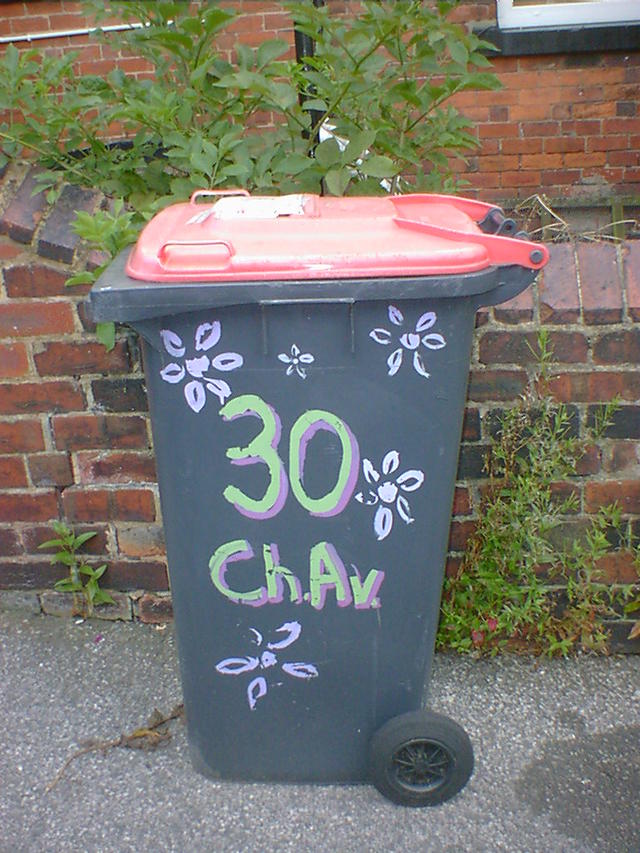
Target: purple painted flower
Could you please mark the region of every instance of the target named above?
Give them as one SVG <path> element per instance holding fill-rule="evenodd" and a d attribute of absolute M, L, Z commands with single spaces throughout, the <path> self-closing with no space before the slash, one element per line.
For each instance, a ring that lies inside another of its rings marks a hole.
<path fill-rule="evenodd" d="M 187 403 L 194 412 L 199 413 L 206 403 L 207 391 L 217 397 L 221 406 L 231 394 L 231 386 L 224 380 L 211 375 L 211 371 L 226 372 L 234 370 L 242 366 L 243 358 L 240 354 L 232 352 L 209 354 L 210 350 L 219 342 L 221 335 L 221 325 L 219 321 L 201 323 L 195 331 L 194 342 L 195 356 L 185 359 L 186 347 L 181 339 L 174 331 L 167 329 L 161 330 L 160 335 L 164 348 L 169 355 L 182 360 L 167 364 L 160 372 L 162 379 L 170 384 L 180 384 L 184 378 L 188 380 L 184 386 L 183 391 Z"/>
<path fill-rule="evenodd" d="M 377 506 L 373 526 L 378 541 L 385 539 L 392 530 L 394 518 L 393 508 L 407 525 L 414 522 L 408 500 L 403 493 L 414 492 L 424 484 L 424 473 L 420 470 L 412 469 L 396 475 L 400 465 L 400 455 L 395 449 L 384 455 L 379 473 L 369 459 L 363 459 L 362 467 L 365 479 L 371 487 L 366 495 L 361 491 L 355 495 L 355 500 L 367 506 Z"/>
<path fill-rule="evenodd" d="M 401 344 L 393 350 L 387 359 L 388 375 L 393 376 L 398 372 L 403 362 L 405 354 L 412 353 L 413 367 L 418 374 L 426 378 L 430 376 L 427 370 L 421 353 L 419 349 L 421 344 L 426 348 L 432 350 L 440 349 L 446 346 L 446 341 L 441 334 L 428 331 L 436 324 L 437 317 L 435 312 L 426 312 L 418 318 L 413 331 L 405 332 L 396 338 L 392 332 L 384 328 L 375 328 L 370 332 L 370 336 L 376 343 L 386 346 L 391 345 L 393 340 Z M 401 311 L 393 305 L 388 305 L 388 316 L 392 326 L 403 327 L 405 320 Z"/>
<path fill-rule="evenodd" d="M 284 635 L 282 639 L 276 639 L 272 642 L 267 642 L 264 650 L 259 654 L 227 658 L 219 662 L 216 666 L 216 672 L 225 675 L 238 675 L 258 670 L 264 673 L 253 677 L 247 687 L 246 693 L 249 706 L 251 710 L 255 710 L 258 700 L 264 697 L 268 693 L 267 671 L 277 666 L 279 662 L 275 652 L 283 649 L 293 644 L 300 636 L 302 629 L 298 621 L 283 623 L 274 633 Z M 301 679 L 310 679 L 318 676 L 318 671 L 313 664 L 301 662 L 287 662 L 280 665 L 281 670 L 289 676 Z M 251 632 L 254 636 L 253 642 L 260 648 L 264 641 L 262 634 L 256 628 L 250 628 Z"/>

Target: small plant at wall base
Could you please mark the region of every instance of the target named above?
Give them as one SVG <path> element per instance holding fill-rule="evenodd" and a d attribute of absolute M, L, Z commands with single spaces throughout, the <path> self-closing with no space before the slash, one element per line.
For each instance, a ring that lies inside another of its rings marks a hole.
<path fill-rule="evenodd" d="M 577 508 L 577 495 L 570 491 L 566 497 L 559 497 L 558 485 L 570 483 L 588 442 L 576 436 L 569 410 L 546 394 L 545 379 L 551 355 L 544 330 L 540 335 L 540 374 L 518 404 L 504 414 L 487 458 L 488 485 L 482 497 L 477 528 L 468 541 L 466 552 L 456 576 L 445 581 L 438 639 L 439 647 L 491 655 L 503 649 L 534 651 L 551 655 L 581 650 L 605 651 L 608 635 L 603 620 L 619 617 L 624 602 L 632 597 L 632 586 L 613 587 L 603 582 L 598 563 L 612 548 L 608 536 L 623 528 L 620 510 L 615 506 L 602 508 L 581 534 L 572 532 L 570 518 Z M 605 430 L 615 404 L 603 407 L 597 428 Z M 633 554 L 634 544 L 628 540 L 621 547 Z"/>
<path fill-rule="evenodd" d="M 62 522 L 53 522 L 52 527 L 56 535 L 54 539 L 48 540 L 39 545 L 40 549 L 56 548 L 58 550 L 51 557 L 51 564 L 61 564 L 67 566 L 69 571 L 68 577 L 58 580 L 54 586 L 57 591 L 74 594 L 74 610 L 79 615 L 92 616 L 95 606 L 103 604 L 115 604 L 114 600 L 108 592 L 100 588 L 99 582 L 107 567 L 105 563 L 94 569 L 77 552 L 85 543 L 95 536 L 96 532 L 87 532 L 76 535 L 72 529 Z"/>

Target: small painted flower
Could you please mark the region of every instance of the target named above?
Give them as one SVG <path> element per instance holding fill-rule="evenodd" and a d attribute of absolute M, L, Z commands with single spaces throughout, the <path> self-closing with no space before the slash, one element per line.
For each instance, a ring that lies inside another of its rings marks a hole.
<path fill-rule="evenodd" d="M 186 377 L 191 377 L 183 389 L 186 402 L 194 412 L 199 413 L 206 403 L 207 390 L 219 399 L 221 406 L 231 394 L 231 387 L 225 380 L 210 375 L 210 371 L 229 372 L 242 366 L 243 358 L 240 354 L 232 352 L 219 353 L 213 356 L 206 354 L 219 342 L 221 335 L 221 325 L 218 320 L 199 324 L 195 332 L 194 341 L 195 357 L 185 359 L 186 349 L 181 338 L 174 332 L 168 329 L 161 330 L 160 334 L 162 342 L 167 353 L 177 359 L 181 359 L 184 363 L 172 362 L 166 365 L 160 372 L 162 379 L 170 384 L 178 384 Z"/>
<path fill-rule="evenodd" d="M 405 352 L 412 353 L 413 367 L 418 374 L 426 378 L 430 376 L 426 368 L 422 355 L 419 350 L 421 344 L 426 348 L 432 350 L 440 349 L 446 346 L 446 341 L 441 334 L 427 331 L 436 324 L 437 317 L 435 312 L 425 312 L 418 320 L 413 331 L 405 332 L 396 339 L 402 345 L 394 349 L 387 359 L 388 375 L 393 376 L 398 372 L 403 362 Z M 376 343 L 386 346 L 390 345 L 394 339 L 393 333 L 384 328 L 375 328 L 370 332 L 370 336 Z M 395 326 L 403 327 L 405 320 L 403 314 L 396 306 L 388 305 L 388 316 L 391 323 Z"/>
<path fill-rule="evenodd" d="M 409 503 L 403 492 L 413 492 L 420 488 L 424 481 L 424 473 L 420 470 L 412 469 L 395 476 L 401 464 L 398 451 L 392 450 L 385 455 L 382 461 L 380 474 L 374 467 L 369 459 L 363 459 L 362 467 L 365 479 L 371 487 L 366 495 L 361 491 L 355 495 L 355 500 L 367 506 L 377 506 L 373 524 L 378 541 L 385 539 L 391 532 L 394 520 L 393 507 L 406 525 L 414 522 Z"/>
<path fill-rule="evenodd" d="M 302 629 L 298 621 L 284 623 L 273 632 L 286 635 L 281 639 L 277 639 L 273 642 L 266 643 L 266 649 L 258 655 L 250 655 L 243 657 L 230 657 L 219 662 L 216 666 L 216 671 L 224 675 L 237 675 L 258 670 L 265 672 L 278 665 L 278 658 L 274 652 L 281 650 L 293 644 L 300 636 Z M 258 700 L 267 695 L 268 689 L 268 683 L 265 675 L 256 675 L 248 684 L 246 692 L 248 704 L 251 710 L 255 710 Z M 310 679 L 318 676 L 317 668 L 312 664 L 301 662 L 287 662 L 280 665 L 283 672 L 292 677 L 302 679 Z M 253 642 L 260 648 L 263 643 L 263 636 L 256 628 L 250 628 L 251 633 L 255 636 Z"/>
<path fill-rule="evenodd" d="M 307 374 L 305 365 L 312 364 L 315 359 L 311 353 L 303 353 L 297 345 L 293 344 L 290 350 L 290 354 L 284 353 L 278 354 L 278 359 L 283 363 L 287 364 L 286 375 L 291 375 L 295 372 L 300 378 L 305 379 Z"/>

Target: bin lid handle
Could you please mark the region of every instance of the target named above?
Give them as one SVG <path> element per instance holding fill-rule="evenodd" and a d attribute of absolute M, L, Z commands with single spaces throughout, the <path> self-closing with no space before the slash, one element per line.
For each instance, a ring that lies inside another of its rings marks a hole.
<path fill-rule="evenodd" d="M 250 194 L 246 189 L 238 188 L 232 189 L 200 189 L 193 192 L 190 198 L 190 203 L 195 205 L 197 199 L 208 196 L 231 196 L 235 195 L 250 196 Z"/>
<path fill-rule="evenodd" d="M 481 244 L 487 248 L 492 262 L 499 265 L 509 265 L 516 264 L 534 270 L 540 269 L 547 263 L 549 256 L 548 249 L 542 244 L 521 239 L 480 232 L 463 232 L 419 220 L 414 220 L 402 217 L 394 217 L 394 221 L 399 227 L 423 232 L 449 240 L 459 242 Z"/>
<path fill-rule="evenodd" d="M 204 269 L 207 262 L 211 267 L 211 262 L 215 260 L 215 267 L 227 266 L 235 252 L 233 245 L 227 240 L 217 239 L 219 240 L 187 240 L 183 241 L 175 240 L 166 241 L 159 249 L 157 256 L 160 265 L 166 269 L 180 270 L 185 268 L 185 258 L 191 262 L 187 266 L 197 266 Z M 224 253 L 212 251 L 213 247 L 222 247 L 226 250 Z M 182 248 L 190 249 L 187 256 L 180 252 Z M 178 251 L 172 253 L 171 249 L 177 249 Z"/>

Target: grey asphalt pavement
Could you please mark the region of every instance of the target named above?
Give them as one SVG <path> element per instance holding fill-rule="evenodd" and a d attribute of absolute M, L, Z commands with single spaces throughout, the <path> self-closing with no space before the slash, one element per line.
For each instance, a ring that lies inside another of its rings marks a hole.
<path fill-rule="evenodd" d="M 113 740 L 145 723 L 155 707 L 166 714 L 182 699 L 172 629 L 140 624 L 74 621 L 9 612 L 0 613 L 0 849 L 1 853 L 84 851 L 91 853 L 237 851 L 335 851 L 339 853 L 383 851 L 546 853 L 640 853 L 640 656 L 543 661 L 508 657 L 484 661 L 437 654 L 429 706 L 456 719 L 467 730 L 475 747 L 476 769 L 467 787 L 451 801 L 434 809 L 407 809 L 387 803 L 371 786 L 312 786 L 222 783 L 202 778 L 191 768 L 183 722 L 171 723 L 172 739 L 153 752 L 119 748 L 85 754 L 71 762 L 56 786 L 46 791 L 67 758 L 87 739 Z"/>

